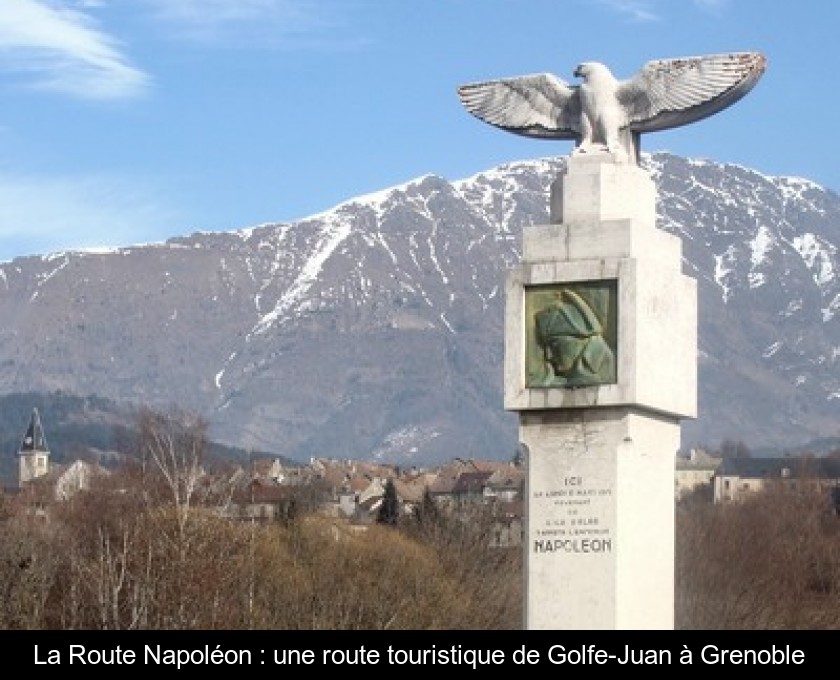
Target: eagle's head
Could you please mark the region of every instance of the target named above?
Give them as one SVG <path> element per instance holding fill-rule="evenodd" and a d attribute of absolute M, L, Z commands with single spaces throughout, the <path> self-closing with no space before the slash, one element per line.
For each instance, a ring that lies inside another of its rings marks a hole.
<path fill-rule="evenodd" d="M 590 81 L 600 77 L 607 78 L 612 78 L 612 74 L 606 66 L 597 62 L 583 62 L 577 66 L 573 75 L 576 77 L 582 78 L 586 81 Z"/>

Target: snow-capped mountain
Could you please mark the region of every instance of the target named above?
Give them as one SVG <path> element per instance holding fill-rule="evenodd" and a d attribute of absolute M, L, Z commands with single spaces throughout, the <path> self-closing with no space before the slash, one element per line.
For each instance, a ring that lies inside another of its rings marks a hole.
<path fill-rule="evenodd" d="M 503 283 L 506 269 L 518 261 L 522 227 L 547 221 L 548 186 L 565 163 L 562 157 L 507 164 L 454 183 L 431 175 L 344 204 L 295 223 L 271 224 L 231 233 L 198 233 L 161 244 L 97 253 L 61 253 L 0 263 L 0 393 L 58 390 L 162 408 L 176 405 L 206 415 L 214 438 L 234 445 L 272 451 L 302 460 L 314 455 L 430 462 L 460 456 L 508 458 L 516 449 L 516 417 L 502 407 Z M 840 435 L 840 288 L 837 257 L 840 197 L 804 179 L 767 176 L 742 167 L 656 154 L 644 159 L 658 185 L 658 226 L 683 238 L 685 272 L 699 280 L 699 418 L 683 424 L 683 445 L 714 444 L 727 437 L 755 446 L 792 446 L 816 437 Z"/>

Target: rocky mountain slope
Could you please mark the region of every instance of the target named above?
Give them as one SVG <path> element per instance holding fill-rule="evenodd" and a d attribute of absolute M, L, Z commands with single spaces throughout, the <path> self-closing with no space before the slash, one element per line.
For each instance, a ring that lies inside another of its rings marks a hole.
<path fill-rule="evenodd" d="M 517 261 L 522 227 L 547 221 L 548 186 L 564 163 L 559 157 L 508 164 L 456 182 L 429 175 L 294 223 L 272 224 L 231 233 L 197 233 L 158 244 L 94 253 L 67 252 L 0 263 L 0 394 L 57 390 L 164 409 L 173 404 L 206 415 L 214 438 L 231 445 L 272 451 L 301 460 L 316 456 L 431 462 L 461 457 L 508 458 L 516 451 L 516 417 L 502 408 L 503 285 L 505 269 Z M 658 184 L 658 225 L 684 239 L 684 270 L 699 281 L 699 418 L 683 424 L 683 445 L 714 444 L 728 437 L 754 446 L 794 446 L 809 439 L 840 435 L 840 285 L 837 274 L 840 197 L 805 179 L 770 177 L 742 167 L 657 154 L 644 159 Z"/>

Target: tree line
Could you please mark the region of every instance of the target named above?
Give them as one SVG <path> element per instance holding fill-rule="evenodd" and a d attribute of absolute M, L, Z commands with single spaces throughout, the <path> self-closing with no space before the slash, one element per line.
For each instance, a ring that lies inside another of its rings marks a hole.
<path fill-rule="evenodd" d="M 422 629 L 517 628 L 520 624 L 519 551 L 493 549 L 487 542 L 491 518 L 479 510 L 470 518 L 426 509 L 410 521 L 377 523 L 360 532 L 316 512 L 325 491 L 315 483 L 290 488 L 295 511 L 274 522 L 233 520 L 218 511 L 230 501 L 232 492 L 223 475 L 205 475 L 206 424 L 186 416 L 146 412 L 140 417 L 137 437 L 127 451 L 126 463 L 109 475 L 95 478 L 92 488 L 51 507 L 49 522 L 31 511 L 22 492 L 17 510 L 8 499 L 0 512 L 0 629 L 304 629 Z"/>
<path fill-rule="evenodd" d="M 387 629 L 512 630 L 522 628 L 523 574 L 522 547 L 500 547 L 492 540 L 495 524 L 492 507 L 478 504 L 457 512 L 441 507 L 427 493 L 415 513 L 399 514 L 390 491 L 379 521 L 360 531 L 318 513 L 325 491 L 315 483 L 291 488 L 295 509 L 277 521 L 232 520 L 220 512 L 233 493 L 222 476 L 204 475 L 206 427 L 200 420 L 143 413 L 136 436 L 126 452 L 126 465 L 96 480 L 92 488 L 52 507 L 48 522 L 26 505 L 25 493 L 0 505 L 0 629 L 219 629 L 382 630 Z M 824 495 L 772 485 L 742 503 L 717 506 L 696 495 L 676 506 L 675 624 L 678 629 L 829 629 L 840 627 L 840 520 Z"/>

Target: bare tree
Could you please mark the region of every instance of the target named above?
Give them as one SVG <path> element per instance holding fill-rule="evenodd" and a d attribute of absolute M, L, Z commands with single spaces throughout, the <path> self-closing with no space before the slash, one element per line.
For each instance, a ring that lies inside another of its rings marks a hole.
<path fill-rule="evenodd" d="M 144 496 L 151 509 L 147 517 L 154 527 L 153 531 L 165 544 L 161 546 L 153 546 L 151 551 L 171 564 L 171 577 L 159 584 L 157 601 L 160 606 L 166 603 L 174 606 L 163 625 L 175 628 L 189 628 L 194 624 L 188 595 L 190 575 L 188 569 L 194 547 L 192 543 L 197 533 L 190 524 L 204 474 L 203 461 L 207 443 L 207 425 L 203 419 L 181 411 L 163 413 L 145 409 L 138 416 L 138 439 L 137 446 L 141 464 Z"/>
<path fill-rule="evenodd" d="M 207 425 L 202 418 L 179 412 L 165 414 L 145 409 L 138 418 L 139 448 L 144 473 L 150 481 L 159 476 L 168 492 L 169 500 L 174 505 L 180 536 L 182 537 L 204 471 L 202 465 L 207 443 Z"/>
<path fill-rule="evenodd" d="M 521 627 L 523 591 L 522 574 L 522 546 L 500 547 L 494 537 L 500 523 L 494 504 L 477 503 L 456 509 L 439 506 L 427 491 L 415 514 L 406 518 L 401 525 L 403 531 L 420 543 L 432 549 L 448 574 L 458 583 L 469 602 L 463 608 L 464 620 L 452 625 L 486 629 L 515 629 Z"/>
<path fill-rule="evenodd" d="M 837 598 L 840 593 L 840 524 L 827 492 L 805 477 L 797 477 L 794 485 L 788 480 L 780 480 L 740 502 L 732 504 L 681 506 L 677 509 L 676 592 L 676 627 L 683 629 L 813 629 L 836 628 L 838 624 Z"/>
<path fill-rule="evenodd" d="M 29 516 L 21 516 L 6 520 L 0 530 L 0 629 L 38 629 L 46 626 L 49 598 L 61 570 L 60 536 L 42 521 Z"/>

